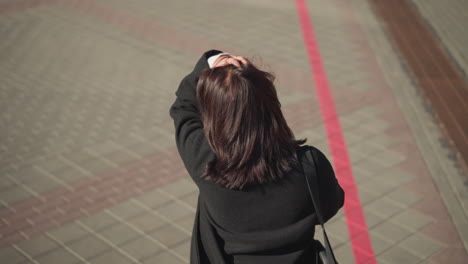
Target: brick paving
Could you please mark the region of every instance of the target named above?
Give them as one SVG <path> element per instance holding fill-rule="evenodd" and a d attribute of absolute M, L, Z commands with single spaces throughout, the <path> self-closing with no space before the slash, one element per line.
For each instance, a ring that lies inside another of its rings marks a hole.
<path fill-rule="evenodd" d="M 411 2 L 415 5 L 430 27 L 435 33 L 443 45 L 448 51 L 448 53 L 455 63 L 459 66 L 459 70 L 463 73 L 465 78 L 467 77 L 468 63 L 468 48 L 466 44 L 468 32 L 465 26 L 468 21 L 468 15 L 466 11 L 468 7 L 466 1 L 460 0 L 452 0 L 447 4 L 443 2 L 435 0 L 412 0 Z M 450 28 L 450 30 L 445 29 Z"/>
<path fill-rule="evenodd" d="M 466 122 L 466 114 L 468 110 L 468 86 L 462 72 L 458 68 L 444 50 L 442 42 L 437 41 L 437 36 L 433 33 L 415 7 L 409 2 L 405 0 L 395 1 L 385 1 L 373 0 L 373 5 L 385 22 L 387 29 L 400 53 L 405 59 L 405 63 L 429 101 L 434 115 L 441 124 L 441 129 L 447 134 L 451 147 L 455 149 L 456 162 L 465 168 L 468 161 L 468 122 Z"/>
<path fill-rule="evenodd" d="M 0 5 L 0 108 L 0 220 L 0 262 L 9 263 L 188 263 L 190 239 L 198 192 L 185 171 L 175 148 L 172 124 L 168 114 L 178 83 L 205 49 L 216 48 L 252 57 L 277 75 L 277 88 L 287 120 L 298 138 L 307 137 L 311 143 L 330 155 L 320 114 L 294 3 L 279 1 L 203 1 L 195 3 L 184 1 L 147 1 L 1 0 Z M 380 62 L 389 54 L 398 61 L 397 53 L 374 47 L 385 36 L 370 8 L 361 1 L 347 2 L 332 0 L 324 4 L 320 1 L 307 1 L 347 144 L 374 251 L 379 263 L 464 263 L 468 258 L 461 239 L 425 160 L 427 154 L 419 145 L 395 89 L 412 89 L 411 83 L 400 87 L 398 81 L 407 77 L 402 67 Z M 360 237 L 348 234 L 343 213 L 339 213 L 327 226 L 339 261 L 353 264 L 350 242 L 359 243 Z M 395 78 L 388 78 L 386 72 L 402 72 Z"/>

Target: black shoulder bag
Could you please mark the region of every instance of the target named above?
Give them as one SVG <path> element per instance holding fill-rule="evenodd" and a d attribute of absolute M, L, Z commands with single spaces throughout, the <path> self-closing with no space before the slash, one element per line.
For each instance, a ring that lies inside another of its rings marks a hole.
<path fill-rule="evenodd" d="M 309 164 L 305 164 L 301 162 L 303 167 L 305 177 L 307 185 L 317 217 L 320 223 L 323 233 L 325 248 L 320 241 L 316 240 L 315 239 L 314 243 L 316 254 L 316 263 L 331 264 L 337 264 L 334 254 L 327 235 L 324 225 L 323 218 L 321 213 L 317 187 L 318 185 L 317 174 L 317 170 L 315 165 L 314 158 L 311 153 L 312 152 L 309 148 L 305 154 L 306 159 L 309 160 Z M 309 181 L 308 177 L 312 177 L 312 186 Z"/>

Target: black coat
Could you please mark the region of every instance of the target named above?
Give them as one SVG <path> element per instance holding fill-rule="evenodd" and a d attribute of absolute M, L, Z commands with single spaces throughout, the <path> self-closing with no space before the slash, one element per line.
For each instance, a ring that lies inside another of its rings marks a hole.
<path fill-rule="evenodd" d="M 211 50 L 204 53 L 191 73 L 182 80 L 176 94 L 177 98 L 170 110 L 170 114 L 174 121 L 176 142 L 180 155 L 188 172 L 197 185 L 200 192 L 192 237 L 191 256 L 191 263 L 253 263 L 257 264 L 266 263 L 270 264 L 279 263 L 283 264 L 294 263 L 314 263 L 312 243 L 317 222 L 302 170 L 295 169 L 282 179 L 276 182 L 260 185 L 251 185 L 242 190 L 231 190 L 200 178 L 207 162 L 216 157 L 208 143 L 203 131 L 203 126 L 196 99 L 196 85 L 199 77 L 203 70 L 209 67 L 206 59 L 222 51 Z M 344 194 L 336 179 L 330 163 L 322 152 L 310 146 L 298 146 L 297 151 L 300 158 L 308 147 L 317 152 L 317 164 L 320 198 L 324 218 L 329 219 L 343 206 Z"/>

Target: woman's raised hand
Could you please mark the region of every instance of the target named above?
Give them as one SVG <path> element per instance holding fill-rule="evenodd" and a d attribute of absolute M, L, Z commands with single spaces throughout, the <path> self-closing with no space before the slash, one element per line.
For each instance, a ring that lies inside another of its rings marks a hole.
<path fill-rule="evenodd" d="M 213 68 L 217 67 L 221 67 L 229 65 L 233 65 L 237 67 L 241 67 L 241 64 L 247 65 L 250 63 L 246 58 L 242 56 L 228 55 L 222 55 L 218 57 L 213 64 Z"/>

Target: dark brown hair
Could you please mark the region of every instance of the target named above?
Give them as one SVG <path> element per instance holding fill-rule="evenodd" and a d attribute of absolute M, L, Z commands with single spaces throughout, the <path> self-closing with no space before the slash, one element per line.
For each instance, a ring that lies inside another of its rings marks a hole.
<path fill-rule="evenodd" d="M 281 111 L 281 106 L 273 83 L 275 75 L 259 70 L 253 64 L 238 67 L 231 65 L 205 70 L 201 75 L 197 87 L 197 98 L 202 117 L 204 132 L 211 147 L 217 158 L 207 164 L 202 178 L 214 181 L 229 189 L 241 189 L 247 185 L 274 181 L 280 179 L 299 162 L 296 154 L 297 146 L 305 143 L 307 139 L 296 140 Z"/>

